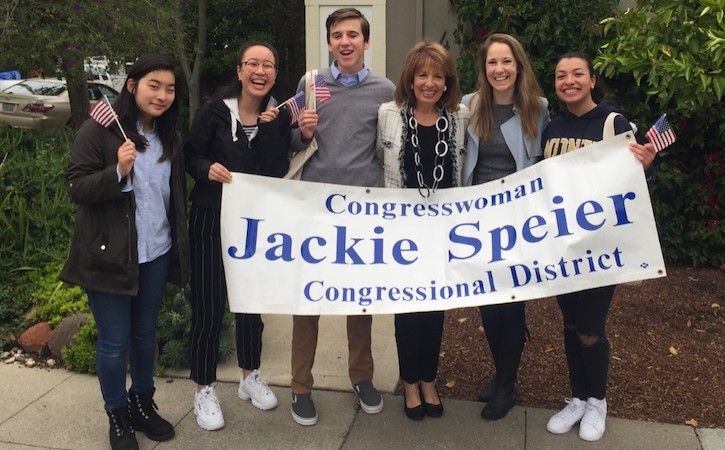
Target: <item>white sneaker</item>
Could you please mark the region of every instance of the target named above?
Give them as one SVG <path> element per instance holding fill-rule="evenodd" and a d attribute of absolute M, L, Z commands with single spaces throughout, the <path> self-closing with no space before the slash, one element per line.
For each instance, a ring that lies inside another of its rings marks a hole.
<path fill-rule="evenodd" d="M 605 423 L 607 411 L 607 406 L 606 399 L 601 400 L 591 397 L 587 401 L 585 411 L 580 425 L 579 434 L 580 438 L 586 441 L 596 441 L 601 438 L 605 431 Z"/>
<path fill-rule="evenodd" d="M 240 399 L 245 400 L 251 400 L 253 405 L 259 409 L 264 410 L 268 410 L 276 407 L 278 402 L 276 396 L 262 379 L 258 369 L 254 369 L 252 373 L 245 378 L 241 378 L 238 393 Z"/>
<path fill-rule="evenodd" d="M 575 397 L 571 399 L 567 398 L 565 400 L 567 406 L 550 418 L 547 424 L 547 430 L 554 434 L 564 434 L 571 430 L 572 427 L 581 420 L 585 412 L 586 403 L 578 398 Z"/>
<path fill-rule="evenodd" d="M 207 386 L 195 394 L 194 411 L 197 418 L 197 424 L 203 429 L 211 431 L 220 429 L 224 427 L 225 423 L 219 401 L 212 386 Z"/>

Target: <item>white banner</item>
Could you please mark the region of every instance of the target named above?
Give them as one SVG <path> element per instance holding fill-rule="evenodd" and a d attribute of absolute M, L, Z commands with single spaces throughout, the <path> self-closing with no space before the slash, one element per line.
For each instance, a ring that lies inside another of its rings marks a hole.
<path fill-rule="evenodd" d="M 542 162 L 503 179 L 477 186 L 439 190 L 425 201 L 416 189 L 366 188 L 286 180 L 234 173 L 232 182 L 223 186 L 221 218 L 222 247 L 230 307 L 233 312 L 320 315 L 384 314 L 447 309 L 527 300 L 631 281 L 667 276 L 642 167 L 627 147 L 631 134 L 623 135 Z"/>

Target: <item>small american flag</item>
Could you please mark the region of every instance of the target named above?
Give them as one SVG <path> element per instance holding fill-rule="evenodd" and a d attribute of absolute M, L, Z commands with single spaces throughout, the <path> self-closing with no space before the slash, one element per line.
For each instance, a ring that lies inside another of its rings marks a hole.
<path fill-rule="evenodd" d="M 98 101 L 90 111 L 89 115 L 102 126 L 107 128 L 117 119 L 117 115 L 112 107 L 105 97 Z"/>
<path fill-rule="evenodd" d="M 646 134 L 646 136 L 657 152 L 662 150 L 676 141 L 676 136 L 669 123 L 666 118 L 666 114 L 663 114 L 649 130 Z"/>
<path fill-rule="evenodd" d="M 298 120 L 300 115 L 305 109 L 305 94 L 302 90 L 294 96 L 290 98 L 281 104 L 280 107 L 285 107 L 289 110 L 291 117 L 291 123 L 294 124 Z"/>
<path fill-rule="evenodd" d="M 323 75 L 317 74 L 315 77 L 314 85 L 315 89 L 315 97 L 319 102 L 323 102 L 330 99 L 331 95 L 328 87 L 324 79 Z"/>

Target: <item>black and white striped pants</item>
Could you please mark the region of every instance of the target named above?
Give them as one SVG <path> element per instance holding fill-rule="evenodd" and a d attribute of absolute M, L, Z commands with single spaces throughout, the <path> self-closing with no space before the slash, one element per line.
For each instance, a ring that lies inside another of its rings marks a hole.
<path fill-rule="evenodd" d="M 189 230 L 191 265 L 191 307 L 192 311 L 191 348 L 191 377 L 197 384 L 206 385 L 213 383 L 216 379 L 220 334 L 223 316 L 227 306 L 227 292 L 222 260 L 220 232 L 220 212 L 191 204 L 189 218 Z M 250 370 L 259 369 L 262 347 L 262 334 L 264 325 L 259 314 L 235 314 L 235 328 L 237 359 L 240 368 Z"/>

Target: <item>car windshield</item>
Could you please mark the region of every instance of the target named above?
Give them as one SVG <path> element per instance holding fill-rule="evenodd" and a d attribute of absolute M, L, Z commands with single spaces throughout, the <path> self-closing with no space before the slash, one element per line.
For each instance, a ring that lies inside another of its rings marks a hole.
<path fill-rule="evenodd" d="M 5 93 L 32 95 L 57 96 L 66 91 L 66 84 L 42 80 L 28 80 L 11 86 L 2 91 Z"/>

